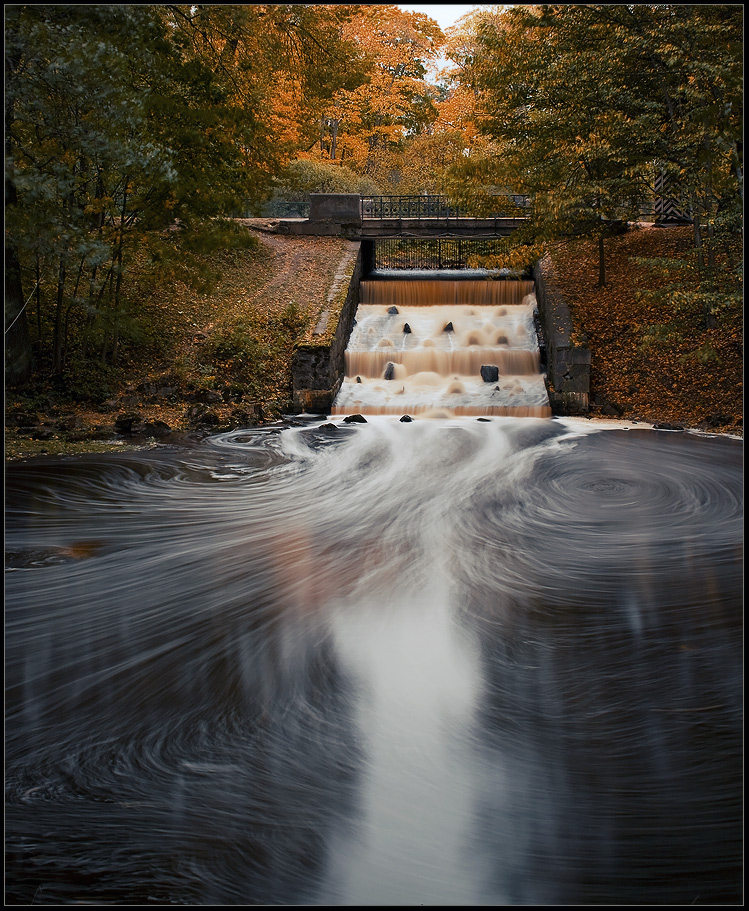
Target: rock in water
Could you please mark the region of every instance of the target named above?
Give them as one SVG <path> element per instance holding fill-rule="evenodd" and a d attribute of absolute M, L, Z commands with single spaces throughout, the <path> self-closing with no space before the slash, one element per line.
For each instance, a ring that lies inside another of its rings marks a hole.
<path fill-rule="evenodd" d="M 492 365 L 483 365 L 480 369 L 480 373 L 483 381 L 488 383 L 497 382 L 499 378 L 499 367 Z"/>
<path fill-rule="evenodd" d="M 409 324 L 405 323 L 403 330 L 404 334 L 410 334 L 412 330 L 411 329 Z"/>
<path fill-rule="evenodd" d="M 445 326 L 443 330 L 445 332 L 450 332 L 454 331 L 454 329 L 452 321 L 449 321 Z"/>
<path fill-rule="evenodd" d="M 391 380 L 395 378 L 395 366 L 393 362 L 389 362 L 385 370 L 384 375 L 384 379 Z"/>
<path fill-rule="evenodd" d="M 344 423 L 367 423 L 366 419 L 360 414 L 347 415 L 343 420 Z"/>
<path fill-rule="evenodd" d="M 400 419 L 400 422 L 412 422 L 413 418 L 409 415 L 405 414 L 407 415 L 403 415 Z"/>
<path fill-rule="evenodd" d="M 392 306 L 387 311 L 389 315 L 397 315 L 399 312 L 397 308 L 398 307 Z"/>

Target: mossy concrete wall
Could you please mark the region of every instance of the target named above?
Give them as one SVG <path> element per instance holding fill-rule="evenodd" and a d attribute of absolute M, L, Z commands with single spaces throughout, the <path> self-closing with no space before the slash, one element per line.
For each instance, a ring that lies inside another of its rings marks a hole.
<path fill-rule="evenodd" d="M 340 388 L 345 372 L 345 352 L 352 329 L 359 298 L 359 285 L 362 275 L 361 243 L 349 242 L 349 247 L 341 261 L 333 282 L 315 323 L 306 336 L 295 348 L 292 359 L 293 406 L 296 411 L 314 414 L 326 414 L 331 411 L 333 402 Z"/>
<path fill-rule="evenodd" d="M 579 415 L 589 412 L 590 372 L 591 356 L 588 347 L 576 340 L 571 314 L 557 281 L 552 260 L 547 254 L 534 267 L 534 276 L 536 287 L 536 295 L 546 343 L 547 367 L 547 385 L 552 413 L 559 415 Z"/>

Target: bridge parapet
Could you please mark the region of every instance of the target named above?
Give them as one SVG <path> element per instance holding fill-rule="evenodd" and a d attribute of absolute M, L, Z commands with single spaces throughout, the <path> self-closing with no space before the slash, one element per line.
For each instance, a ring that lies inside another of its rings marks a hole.
<path fill-rule="evenodd" d="M 499 215 L 487 217 L 475 217 L 449 205 L 445 196 L 394 196 L 364 197 L 354 194 L 311 194 L 309 219 L 280 219 L 275 223 L 278 233 L 299 235 L 342 236 L 352 239 L 411 237 L 501 237 L 509 235 L 528 219 L 525 215 Z"/>

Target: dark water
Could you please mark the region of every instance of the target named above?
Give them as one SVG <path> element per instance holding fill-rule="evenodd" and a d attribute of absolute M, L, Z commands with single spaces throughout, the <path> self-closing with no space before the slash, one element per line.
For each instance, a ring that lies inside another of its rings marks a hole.
<path fill-rule="evenodd" d="M 6 473 L 6 904 L 694 904 L 741 903 L 743 895 L 742 639 L 743 443 L 734 440 L 632 428 L 595 430 L 585 421 L 507 418 L 401 422 L 381 416 L 366 424 L 230 433 L 181 449 L 11 464 Z"/>

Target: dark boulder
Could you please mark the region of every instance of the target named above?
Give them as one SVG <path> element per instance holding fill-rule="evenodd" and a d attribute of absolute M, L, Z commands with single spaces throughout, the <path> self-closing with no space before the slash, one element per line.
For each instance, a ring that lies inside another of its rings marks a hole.
<path fill-rule="evenodd" d="M 86 425 L 85 421 L 78 415 L 73 414 L 71 415 L 64 415 L 56 422 L 56 429 L 64 431 L 73 431 L 85 429 Z"/>
<path fill-rule="evenodd" d="M 39 441 L 47 441 L 56 438 L 55 430 L 49 428 L 41 427 L 40 428 L 33 429 L 29 435 L 31 439 Z"/>
<path fill-rule="evenodd" d="M 499 368 L 494 365 L 483 365 L 480 369 L 480 374 L 484 382 L 489 383 L 497 382 L 499 379 Z"/>
<path fill-rule="evenodd" d="M 393 362 L 389 362 L 385 370 L 384 375 L 384 380 L 391 380 L 395 378 L 395 366 Z"/>
<path fill-rule="evenodd" d="M 128 435 L 134 435 L 142 432 L 145 426 L 142 415 L 137 412 L 126 412 L 117 416 L 115 420 L 115 429 L 119 434 Z"/>
<path fill-rule="evenodd" d="M 445 332 L 453 332 L 454 330 L 453 324 L 450 320 L 445 326 L 443 330 Z"/>
<path fill-rule="evenodd" d="M 405 414 L 407 415 L 403 415 L 400 419 L 400 422 L 412 422 L 413 418 L 409 415 Z"/>
<path fill-rule="evenodd" d="M 344 423 L 367 423 L 366 419 L 360 414 L 347 415 L 343 420 Z"/>
<path fill-rule="evenodd" d="M 7 426 L 24 427 L 26 428 L 38 426 L 42 422 L 42 418 L 37 412 L 29 411 L 18 411 L 9 415 L 6 421 Z"/>
<path fill-rule="evenodd" d="M 221 418 L 217 413 L 206 408 L 205 405 L 193 405 L 187 411 L 185 415 L 186 419 L 191 427 L 197 428 L 209 426 L 216 426 L 221 423 Z"/>
<path fill-rule="evenodd" d="M 171 427 L 166 423 L 160 420 L 152 420 L 144 422 L 143 435 L 150 438 L 159 439 L 170 435 L 172 431 Z"/>
<path fill-rule="evenodd" d="M 392 306 L 387 311 L 389 315 L 397 315 L 399 312 L 397 308 L 398 307 Z"/>
<path fill-rule="evenodd" d="M 205 404 L 218 404 L 223 401 L 223 397 L 219 392 L 212 390 L 201 390 L 196 393 L 196 401 Z"/>
<path fill-rule="evenodd" d="M 406 334 L 410 334 L 412 331 L 410 325 L 407 323 L 404 324 L 403 333 Z"/>

